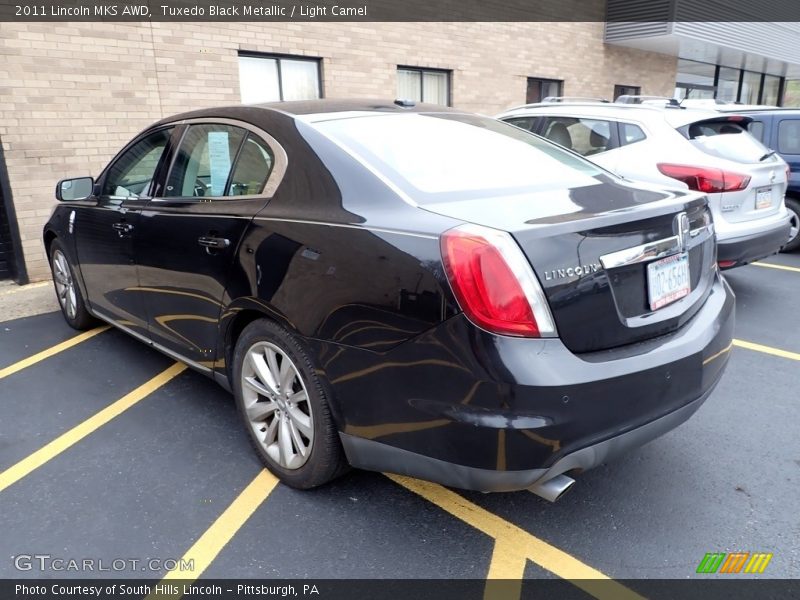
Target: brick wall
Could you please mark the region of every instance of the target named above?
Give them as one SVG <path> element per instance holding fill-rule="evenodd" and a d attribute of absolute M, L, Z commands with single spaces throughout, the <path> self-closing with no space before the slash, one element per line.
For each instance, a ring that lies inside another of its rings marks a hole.
<path fill-rule="evenodd" d="M 676 67 L 674 57 L 602 44 L 604 23 L 154 23 L 96 23 L 0 23 L 0 135 L 5 153 L 26 263 L 31 280 L 46 278 L 49 273 L 41 241 L 41 228 L 52 209 L 54 185 L 59 178 L 98 173 L 114 153 L 136 133 L 158 118 L 195 108 L 239 102 L 237 51 L 244 50 L 322 57 L 325 97 L 395 97 L 397 64 L 453 70 L 451 95 L 454 107 L 491 114 L 525 101 L 526 77 L 564 79 L 564 95 L 612 97 L 614 84 L 640 85 L 644 94 L 672 95 Z"/>

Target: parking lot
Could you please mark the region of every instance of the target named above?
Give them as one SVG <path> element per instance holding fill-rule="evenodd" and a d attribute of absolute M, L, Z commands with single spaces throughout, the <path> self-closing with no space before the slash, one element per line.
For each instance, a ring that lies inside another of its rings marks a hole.
<path fill-rule="evenodd" d="M 635 592 L 637 579 L 733 577 L 738 578 L 797 578 L 800 574 L 800 523 L 797 506 L 800 478 L 799 400 L 800 372 L 800 254 L 795 252 L 731 271 L 726 275 L 737 296 L 736 338 L 725 377 L 703 408 L 683 426 L 622 459 L 581 475 L 572 491 L 553 505 L 528 492 L 482 495 L 377 473 L 354 472 L 314 492 L 299 492 L 278 484 L 261 468 L 236 415 L 232 397 L 215 384 L 118 331 L 102 329 L 78 335 L 55 313 L 0 322 L 0 577 L 92 577 L 93 573 L 21 567 L 18 555 L 46 555 L 67 560 L 158 560 L 147 567 L 129 565 L 100 576 L 161 578 L 167 574 L 162 561 L 190 559 L 194 568 L 177 574 L 182 579 L 229 578 L 561 578 L 575 580 L 606 577 Z M 695 572 L 706 552 L 772 552 L 773 556 L 763 575 L 700 575 Z M 622 587 L 597 590 L 577 580 L 587 597 L 621 597 Z"/>

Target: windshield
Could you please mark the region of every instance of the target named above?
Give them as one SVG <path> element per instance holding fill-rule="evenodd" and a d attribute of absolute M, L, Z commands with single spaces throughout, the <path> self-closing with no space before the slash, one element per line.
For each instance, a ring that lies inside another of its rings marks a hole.
<path fill-rule="evenodd" d="M 539 137 L 507 124 L 485 117 L 461 114 L 393 114 L 339 119 L 315 123 L 316 127 L 390 180 L 412 198 L 421 204 L 484 197 L 514 195 L 533 189 L 537 190 L 573 188 L 598 184 L 596 176 L 607 173 L 589 162 Z"/>
<path fill-rule="evenodd" d="M 691 124 L 688 129 L 689 138 L 694 145 L 707 154 L 729 160 L 744 163 L 757 163 L 770 157 L 770 150 L 750 134 L 739 124 L 729 121 L 707 121 Z"/>

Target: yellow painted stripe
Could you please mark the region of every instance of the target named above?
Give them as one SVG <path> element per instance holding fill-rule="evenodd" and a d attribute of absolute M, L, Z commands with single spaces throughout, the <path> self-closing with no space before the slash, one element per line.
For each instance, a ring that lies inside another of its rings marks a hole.
<path fill-rule="evenodd" d="M 772 355 L 793 360 L 800 361 L 800 353 L 797 353 L 763 345 L 737 339 L 733 339 L 733 345 L 739 347 Z"/>
<path fill-rule="evenodd" d="M 104 326 L 80 334 L 40 352 L 0 370 L 0 380 L 37 363 L 75 346 L 109 329 L 109 326 Z"/>
<path fill-rule="evenodd" d="M 436 505 L 461 520 L 510 548 L 514 548 L 516 552 L 562 578 L 569 580 L 575 585 L 598 599 L 623 600 L 642 600 L 641 596 L 567 553 L 534 536 L 528 532 L 439 485 L 392 474 L 386 474 L 390 479 Z"/>
<path fill-rule="evenodd" d="M 505 540 L 497 539 L 495 542 L 488 573 L 484 593 L 484 600 L 516 600 L 520 598 L 522 589 L 522 581 L 527 560 L 523 552 Z"/>
<path fill-rule="evenodd" d="M 27 457 L 17 463 L 0 474 L 0 492 L 29 474 L 33 471 L 72 446 L 171 380 L 186 369 L 185 365 L 179 363 L 175 364 L 115 402 L 79 424 Z"/>
<path fill-rule="evenodd" d="M 191 572 L 176 570 L 169 572 L 161 581 L 179 580 L 184 584 L 189 584 L 199 578 L 217 556 L 249 518 L 271 493 L 278 484 L 278 479 L 267 470 L 262 470 L 205 532 L 199 538 L 176 564 L 193 564 L 194 568 Z M 176 594 L 161 594 L 151 593 L 146 600 L 153 600 L 157 598 L 161 600 L 182 598 L 182 585 Z"/>
<path fill-rule="evenodd" d="M 783 265 L 776 264 L 772 263 L 756 262 L 754 263 L 750 263 L 756 266 L 776 269 L 796 272 L 800 272 L 800 268 Z"/>

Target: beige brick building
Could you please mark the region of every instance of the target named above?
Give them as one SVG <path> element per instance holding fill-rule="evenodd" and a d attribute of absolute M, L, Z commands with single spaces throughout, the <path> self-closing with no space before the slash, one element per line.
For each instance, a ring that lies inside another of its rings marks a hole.
<path fill-rule="evenodd" d="M 48 277 L 49 271 L 41 240 L 41 230 L 52 209 L 54 184 L 63 177 L 98 173 L 115 152 L 137 132 L 161 117 L 195 108 L 240 102 L 240 52 L 318 58 L 316 65 L 323 97 L 397 97 L 399 67 L 422 68 L 445 74 L 449 104 L 457 108 L 491 114 L 527 101 L 530 77 L 536 90 L 540 79 L 552 81 L 561 94 L 612 98 L 616 85 L 634 86 L 644 94 L 671 95 L 675 87 L 677 57 L 604 43 L 604 23 L 147 23 L 0 23 L 0 138 L 3 152 L 0 156 L 0 261 L 7 261 L 5 276 L 34 281 Z"/>

